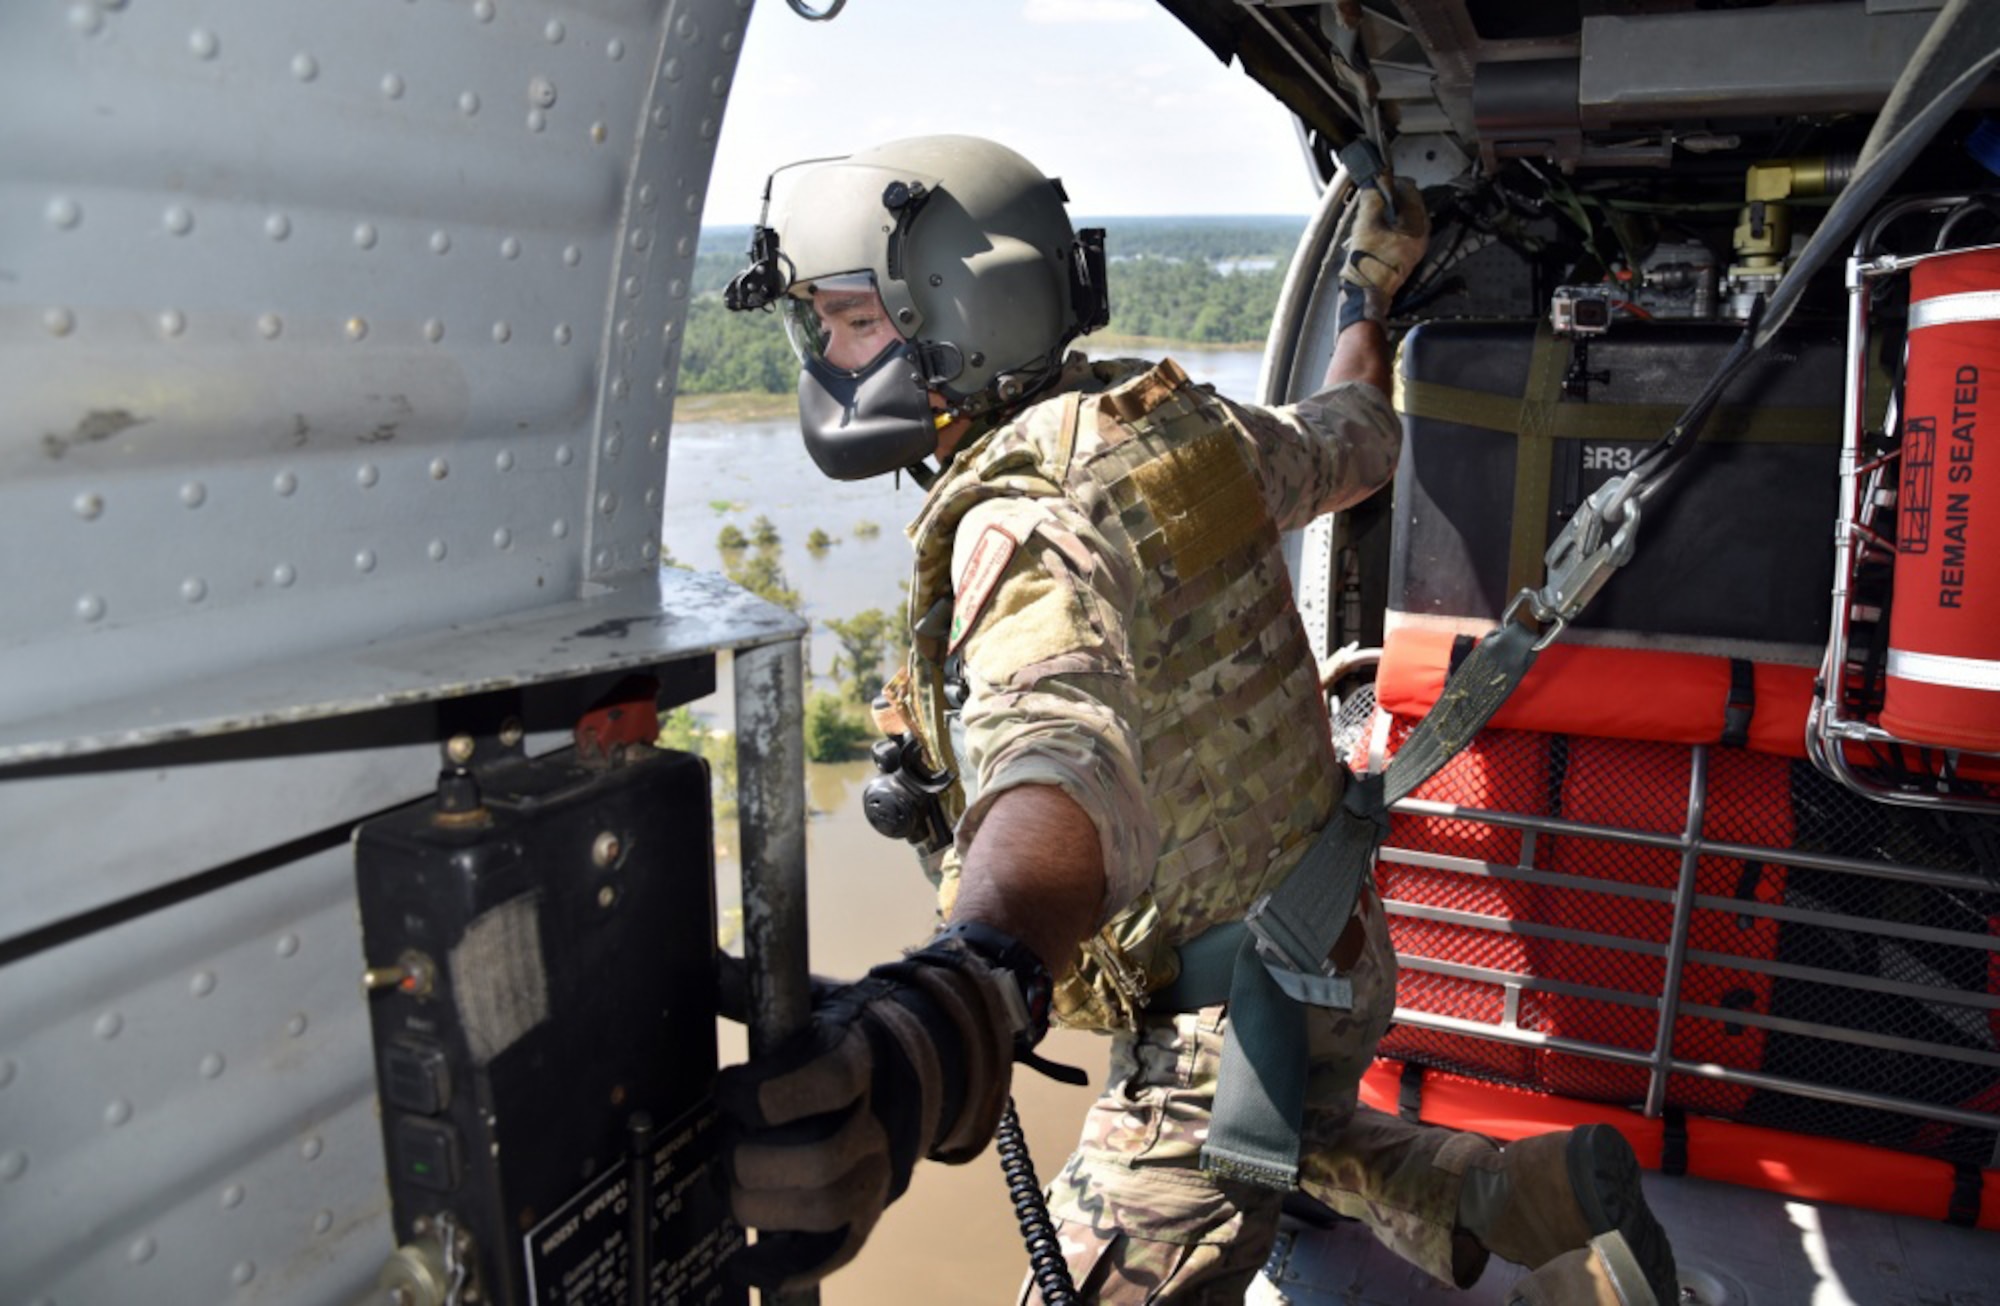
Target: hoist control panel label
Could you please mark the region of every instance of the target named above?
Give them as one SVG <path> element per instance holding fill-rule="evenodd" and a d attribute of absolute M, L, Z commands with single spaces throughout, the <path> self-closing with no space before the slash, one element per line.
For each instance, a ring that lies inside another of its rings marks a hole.
<path fill-rule="evenodd" d="M 715 1159 L 715 1115 L 707 1105 L 673 1124 L 640 1161 L 604 1171 L 526 1233 L 524 1247 L 529 1301 L 536 1306 L 629 1306 L 632 1274 L 641 1265 L 648 1284 L 645 1300 L 653 1306 L 734 1306 L 746 1297 L 722 1282 L 720 1266 L 743 1242 L 742 1231 L 728 1220 L 720 1190 L 710 1175 Z"/>

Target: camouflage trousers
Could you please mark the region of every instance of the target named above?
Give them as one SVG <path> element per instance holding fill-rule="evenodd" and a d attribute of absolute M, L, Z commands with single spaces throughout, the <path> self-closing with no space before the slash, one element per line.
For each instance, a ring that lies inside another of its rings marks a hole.
<path fill-rule="evenodd" d="M 1239 1303 L 1274 1246 L 1283 1195 L 1268 1189 L 1210 1177 L 1199 1169 L 1199 1152 L 1208 1133 L 1222 1049 L 1230 1027 L 1225 1007 L 1150 1018 L 1138 1033 L 1115 1035 L 1108 1090 L 1089 1110 L 1078 1149 L 1048 1191 L 1051 1213 L 1082 1301 L 1106 1303 Z M 1491 1145 L 1475 1135 L 1405 1121 L 1357 1104 L 1359 1084 L 1393 1012 L 1396 969 L 1381 905 L 1370 890 L 1360 906 L 1367 938 L 1354 969 L 1354 1010 L 1310 1009 L 1308 1102 L 1302 1135 L 1300 1189 L 1343 1214 L 1364 1221 L 1383 1244 L 1448 1285 L 1452 1283 L 1451 1242 L 1464 1166 Z M 1039 1303 L 1031 1284 L 1023 1284 L 1020 1302 Z"/>

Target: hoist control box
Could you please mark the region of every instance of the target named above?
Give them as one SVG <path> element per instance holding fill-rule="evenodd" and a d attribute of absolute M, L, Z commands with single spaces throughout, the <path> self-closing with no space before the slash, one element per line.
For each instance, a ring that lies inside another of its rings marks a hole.
<path fill-rule="evenodd" d="M 722 1281 L 721 1265 L 744 1239 L 730 1222 L 715 1171 L 715 934 L 709 770 L 699 758 L 630 741 L 531 760 L 514 752 L 480 767 L 448 769 L 435 798 L 366 823 L 356 833 L 357 877 L 389 1186 L 399 1247 L 382 1274 L 391 1300 L 565 1306 L 742 1302 Z"/>

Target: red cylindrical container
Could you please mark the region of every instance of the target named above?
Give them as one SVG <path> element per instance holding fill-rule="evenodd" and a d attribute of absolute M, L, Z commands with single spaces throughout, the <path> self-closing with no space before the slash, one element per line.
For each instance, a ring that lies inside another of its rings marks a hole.
<path fill-rule="evenodd" d="M 1900 738 L 1928 746 L 2000 752 L 2000 250 L 1979 250 L 1935 256 L 1912 267 L 1908 363 L 1905 383 L 1897 545 L 1882 727 Z"/>

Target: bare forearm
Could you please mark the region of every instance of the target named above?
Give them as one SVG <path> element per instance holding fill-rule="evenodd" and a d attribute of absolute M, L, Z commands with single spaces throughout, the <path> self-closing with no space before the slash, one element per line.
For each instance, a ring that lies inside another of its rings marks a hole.
<path fill-rule="evenodd" d="M 1102 847 L 1094 823 L 1062 790 L 1046 785 L 1023 785 L 998 796 L 965 854 L 952 921 L 975 920 L 1001 930 L 1026 944 L 1059 977 L 1067 968 L 1071 956 L 1096 925 L 1106 886 Z"/>
<path fill-rule="evenodd" d="M 1390 392 L 1390 365 L 1388 344 L 1382 327 L 1373 321 L 1363 320 L 1338 333 L 1321 388 L 1329 388 L 1348 381 L 1361 381 L 1374 386 L 1386 395 Z"/>

